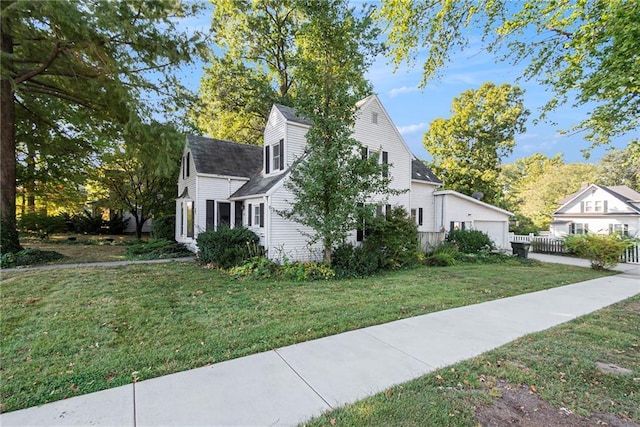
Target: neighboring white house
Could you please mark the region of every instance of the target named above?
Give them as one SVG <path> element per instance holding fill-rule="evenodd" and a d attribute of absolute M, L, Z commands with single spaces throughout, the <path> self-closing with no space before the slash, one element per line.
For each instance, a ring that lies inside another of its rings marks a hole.
<path fill-rule="evenodd" d="M 307 236 L 314 231 L 284 218 L 276 212 L 288 209 L 293 194 L 284 186 L 293 163 L 303 155 L 306 143 L 306 134 L 312 123 L 297 116 L 291 108 L 274 104 L 265 128 L 262 146 L 241 144 L 209 138 L 188 136 L 183 155 L 181 172 L 178 182 L 178 197 L 176 201 L 176 240 L 197 251 L 196 238 L 201 231 L 213 230 L 222 225 L 247 227 L 255 231 L 271 259 L 309 260 L 322 259 L 321 245 L 309 246 Z M 371 203 L 379 203 L 378 212 L 384 212 L 394 206 L 403 206 L 415 219 L 419 232 L 438 232 L 443 225 L 436 201 L 436 194 L 442 183 L 424 164 L 413 155 L 376 95 L 371 95 L 358 103 L 353 135 L 367 150 L 357 155 L 377 155 L 380 162 L 388 164 L 392 188 L 406 191 L 390 197 L 383 206 L 380 200 L 371 199 Z M 478 227 L 482 221 L 501 222 L 507 227 L 509 213 L 458 193 L 447 191 L 442 194 L 448 198 L 465 201 L 455 205 L 445 218 L 454 218 L 458 213 L 471 220 L 471 227 Z M 507 248 L 501 232 L 491 235 L 500 247 Z M 363 239 L 362 233 L 355 230 L 349 238 L 354 243 Z"/>
<path fill-rule="evenodd" d="M 616 232 L 632 237 L 640 237 L 640 194 L 627 186 L 613 186 L 607 187 L 594 184 L 584 185 L 580 191 L 568 196 L 559 202 L 561 207 L 552 214 L 553 218 L 550 228 L 550 235 L 560 237 L 570 234 L 582 234 L 586 233 L 609 234 Z"/>

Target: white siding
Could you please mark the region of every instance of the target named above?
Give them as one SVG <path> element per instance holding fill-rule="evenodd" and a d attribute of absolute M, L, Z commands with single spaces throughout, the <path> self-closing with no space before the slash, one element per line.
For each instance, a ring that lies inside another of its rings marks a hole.
<path fill-rule="evenodd" d="M 186 188 L 190 198 L 185 200 L 179 199 L 176 202 L 176 230 L 175 239 L 179 242 L 184 243 L 190 248 L 195 250 L 194 241 L 193 239 L 187 237 L 186 210 L 181 208 L 181 202 L 188 200 L 195 201 L 197 196 L 196 182 L 197 182 L 195 167 L 192 156 L 190 155 L 189 165 L 190 175 L 185 178 L 184 171 L 184 162 L 188 153 L 191 153 L 188 144 L 185 148 L 182 159 L 177 188 L 177 197 L 181 196 Z M 184 221 L 181 220 L 184 214 Z"/>
<path fill-rule="evenodd" d="M 286 161 L 284 167 L 285 171 L 297 159 L 303 154 L 306 143 L 305 136 L 308 130 L 308 127 L 300 124 L 287 122 L 280 112 L 274 107 L 271 112 L 269 119 L 264 132 L 264 145 L 272 146 L 277 143 L 282 139 L 285 143 L 285 147 L 284 151 Z M 276 171 L 270 171 L 270 173 L 279 173 Z"/>
<path fill-rule="evenodd" d="M 391 188 L 401 190 L 411 190 L 411 165 L 413 156 L 408 150 L 396 128 L 377 98 L 373 98 L 362 106 L 358 112 L 354 128 L 353 137 L 368 147 L 370 151 L 378 152 L 381 159 L 383 150 L 388 152 L 388 160 L 390 165 L 389 172 L 392 178 Z M 411 193 L 407 191 L 402 194 L 390 197 L 388 203 L 394 205 L 402 205 L 409 211 L 411 204 Z M 372 113 L 377 113 L 377 123 L 372 123 Z"/>
<path fill-rule="evenodd" d="M 284 218 L 276 212 L 289 209 L 289 204 L 286 200 L 291 200 L 292 196 L 291 192 L 282 185 L 270 198 L 270 239 L 268 248 L 268 254 L 269 258 L 282 262 L 284 257 L 293 261 L 318 261 L 322 260 L 322 244 L 318 243 L 310 247 L 307 243 L 309 238 L 302 233 L 312 234 L 315 232 L 310 228 Z"/>
<path fill-rule="evenodd" d="M 416 209 L 417 213 L 419 208 L 423 208 L 423 224 L 418 226 L 418 231 L 423 232 L 430 232 L 439 231 L 436 227 L 436 219 L 435 202 L 433 193 L 437 187 L 433 184 L 432 184 L 413 181 L 411 185 L 411 209 Z"/>
<path fill-rule="evenodd" d="M 562 208 L 558 213 L 577 214 L 581 213 L 581 202 L 587 202 L 594 206 L 596 202 L 604 203 L 606 200 L 608 207 L 608 213 L 633 213 L 632 209 L 626 204 L 609 193 L 599 188 L 595 187 L 593 192 L 589 191 L 581 197 L 575 200 Z M 596 213 L 592 211 L 591 213 Z"/>

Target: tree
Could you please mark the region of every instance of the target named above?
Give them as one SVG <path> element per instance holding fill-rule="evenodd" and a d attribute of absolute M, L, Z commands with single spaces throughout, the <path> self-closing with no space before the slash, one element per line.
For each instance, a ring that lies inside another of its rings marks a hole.
<path fill-rule="evenodd" d="M 575 98 L 575 104 L 596 103 L 588 117 L 573 128 L 578 131 L 587 131 L 586 139 L 596 144 L 607 143 L 613 136 L 625 134 L 638 128 L 640 115 L 640 62 L 637 58 L 640 50 L 640 2 L 620 0 L 573 0 L 561 2 L 527 0 L 517 3 L 506 0 L 479 2 L 472 0 L 450 1 L 429 0 L 421 2 L 398 0 L 384 0 L 378 15 L 390 25 L 388 41 L 392 58 L 396 64 L 415 60 L 418 51 L 426 48 L 429 54 L 424 64 L 424 84 L 430 79 L 447 63 L 452 52 L 468 46 L 471 39 L 482 33 L 484 47 L 492 52 L 502 54 L 514 64 L 528 62 L 524 74 L 525 79 L 536 78 L 555 92 L 544 108 L 545 113 Z"/>
<path fill-rule="evenodd" d="M 201 130 L 218 138 L 253 144 L 260 144 L 270 107 L 275 103 L 289 104 L 291 92 L 295 86 L 294 68 L 296 51 L 294 37 L 300 21 L 301 9 L 297 7 L 297 0 L 261 0 L 255 1 L 233 0 L 215 3 L 212 21 L 215 43 L 222 50 L 222 54 L 211 59 L 211 65 L 207 67 L 201 81 L 200 102 L 192 114 Z"/>
<path fill-rule="evenodd" d="M 311 243 L 321 241 L 324 249 L 324 262 L 330 265 L 332 251 L 335 246 L 345 241 L 349 232 L 355 229 L 362 214 L 373 207 L 364 207 L 374 194 L 388 195 L 390 178 L 384 176 L 381 166 L 376 158 L 361 159 L 361 145 L 351 137 L 356 102 L 370 93 L 370 86 L 363 76 L 378 49 L 376 41 L 377 32 L 368 15 L 358 19 L 346 1 L 332 0 L 320 2 L 300 2 L 301 13 L 307 18 L 296 35 L 296 45 L 298 50 L 296 75 L 299 84 L 296 102 L 296 111 L 314 123 L 306 135 L 307 145 L 305 154 L 293 168 L 287 186 L 294 196 L 289 210 L 280 214 L 312 229 L 316 232 L 309 236 Z"/>
<path fill-rule="evenodd" d="M 561 154 L 548 158 L 542 154 L 536 153 L 528 158 L 520 159 L 512 164 L 504 166 L 500 180 L 505 189 L 505 198 L 511 211 L 530 220 L 538 230 L 547 230 L 551 221 L 551 214 L 560 207 L 559 201 L 565 197 L 580 190 L 584 183 L 594 182 L 597 176 L 597 169 L 594 164 L 586 163 L 577 163 L 565 164 Z"/>
<path fill-rule="evenodd" d="M 122 145 L 119 150 L 104 155 L 102 159 L 104 163 L 101 169 L 99 182 L 105 187 L 109 194 L 108 198 L 109 206 L 126 210 L 133 216 L 136 227 L 136 235 L 139 240 L 142 236 L 142 229 L 146 221 L 150 218 L 174 211 L 175 179 L 179 170 L 179 161 L 181 153 L 180 144 L 173 144 L 175 148 L 170 155 L 173 159 L 173 167 L 166 170 L 164 174 L 158 173 L 157 158 L 151 158 L 145 155 L 140 147 L 147 144 L 151 144 L 155 140 L 166 138 L 181 141 L 185 138 L 169 125 L 153 122 L 148 125 L 149 129 L 140 136 L 149 137 L 150 141 L 137 141 L 137 144 L 130 143 Z"/>
<path fill-rule="evenodd" d="M 637 191 L 640 191 L 640 143 L 631 145 L 623 150 L 612 150 L 601 159 L 598 165 L 598 183 L 608 186 L 625 185 Z"/>
<path fill-rule="evenodd" d="M 500 171 L 501 159 L 511 153 L 515 144 L 514 135 L 525 130 L 526 117 L 530 114 L 523 106 L 523 91 L 516 86 L 505 84 L 498 86 L 492 83 L 484 83 L 479 90 L 467 90 L 453 100 L 452 115 L 448 120 L 440 118 L 433 121 L 424 136 L 423 141 L 425 147 L 432 157 L 431 166 L 436 174 L 444 178 L 445 187 L 469 195 L 475 192 L 482 192 L 486 201 L 493 204 L 498 200 L 501 190 L 497 178 Z"/>
<path fill-rule="evenodd" d="M 197 48 L 203 48 L 198 42 L 199 34 L 190 35 L 176 30 L 176 19 L 195 12 L 200 6 L 171 0 L 151 2 L 90 0 L 49 2 L 16 0 L 2 2 L 0 9 L 1 56 L 0 133 L 2 157 L 0 164 L 0 220 L 2 224 L 1 252 L 9 252 L 20 248 L 13 231 L 15 227 L 16 172 L 16 128 L 24 123 L 31 127 L 47 122 L 57 137 L 79 138 L 80 134 L 73 127 L 82 125 L 89 116 L 93 134 L 107 133 L 115 127 L 135 132 L 152 110 L 169 100 L 179 102 L 185 99 L 173 74 L 179 64 L 189 60 Z M 52 111 L 35 109 L 37 98 L 61 103 Z M 16 121 L 16 107 L 38 116 L 38 120 Z M 59 138 L 48 138 L 53 153 L 58 146 Z M 146 147 L 147 153 L 158 152 L 157 147 Z M 60 121 L 54 114 L 62 111 L 66 112 Z"/>

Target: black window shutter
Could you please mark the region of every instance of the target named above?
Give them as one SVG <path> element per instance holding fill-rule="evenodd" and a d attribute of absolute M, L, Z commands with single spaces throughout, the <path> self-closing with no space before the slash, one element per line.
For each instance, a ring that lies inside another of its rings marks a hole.
<path fill-rule="evenodd" d="M 364 237 L 364 219 L 362 216 L 361 212 L 358 212 L 358 219 L 356 233 L 356 241 L 360 242 L 363 241 Z M 356 205 L 360 208 L 364 206 L 361 202 Z"/>
<path fill-rule="evenodd" d="M 418 211 L 418 225 L 423 225 L 423 208 L 419 208 Z"/>
<path fill-rule="evenodd" d="M 450 231 L 455 231 L 455 223 L 456 222 L 452 221 L 450 223 Z"/>
<path fill-rule="evenodd" d="M 368 157 L 368 148 L 365 146 L 361 148 L 361 156 L 362 160 L 366 160 Z"/>
<path fill-rule="evenodd" d="M 270 171 L 270 146 L 268 145 L 266 146 L 265 147 L 265 172 L 267 175 Z"/>
<path fill-rule="evenodd" d="M 603 205 L 603 211 L 604 213 L 608 213 L 608 201 L 606 200 L 604 200 Z"/>
<path fill-rule="evenodd" d="M 252 217 L 253 213 L 252 208 L 252 204 L 248 204 L 248 226 L 251 226 L 252 224 Z"/>
<path fill-rule="evenodd" d="M 384 151 L 382 153 L 382 157 L 383 171 L 382 173 L 384 178 L 388 176 L 388 152 Z"/>
<path fill-rule="evenodd" d="M 189 177 L 190 175 L 190 153 L 187 153 L 186 164 L 186 176 Z"/>
<path fill-rule="evenodd" d="M 281 139 L 279 145 L 280 165 L 280 170 L 284 170 L 285 161 L 284 160 L 284 139 Z"/>
<path fill-rule="evenodd" d="M 262 227 L 264 227 L 264 203 L 260 203 L 260 222 L 259 226 Z"/>
<path fill-rule="evenodd" d="M 386 217 L 388 218 L 390 216 L 391 212 L 391 206 L 390 204 L 386 204 L 385 209 Z"/>
<path fill-rule="evenodd" d="M 584 201 L 580 202 L 580 212 L 583 213 L 584 213 Z"/>
<path fill-rule="evenodd" d="M 214 230 L 214 207 L 215 205 L 214 200 L 206 200 L 206 229 L 207 231 Z"/>
<path fill-rule="evenodd" d="M 235 208 L 234 227 L 238 227 L 242 226 L 242 216 L 243 202 L 239 201 L 235 201 Z"/>
<path fill-rule="evenodd" d="M 186 156 L 183 156 L 182 172 L 182 176 L 184 180 L 186 177 Z"/>

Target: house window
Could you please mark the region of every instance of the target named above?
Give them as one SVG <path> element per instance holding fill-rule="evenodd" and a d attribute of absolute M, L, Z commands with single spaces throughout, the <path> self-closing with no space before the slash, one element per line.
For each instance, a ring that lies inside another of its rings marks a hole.
<path fill-rule="evenodd" d="M 378 112 L 372 112 L 372 124 L 378 124 Z"/>
<path fill-rule="evenodd" d="M 215 216 L 214 209 L 215 204 L 214 200 L 206 200 L 206 222 L 205 227 L 206 231 L 213 231 L 215 225 L 214 220 Z"/>
<path fill-rule="evenodd" d="M 217 227 L 223 226 L 230 227 L 231 223 L 231 204 L 228 202 L 218 202 L 217 223 Z"/>
<path fill-rule="evenodd" d="M 417 210 L 415 209 L 411 209 L 411 213 L 410 211 L 412 221 L 415 223 L 417 220 Z"/>
<path fill-rule="evenodd" d="M 570 234 L 576 235 L 580 235 L 588 233 L 588 224 L 580 223 L 572 223 L 570 227 Z"/>
<path fill-rule="evenodd" d="M 193 238 L 194 236 L 194 202 L 192 201 L 188 201 L 187 203 L 186 201 L 187 217 L 187 237 Z"/>
<path fill-rule="evenodd" d="M 604 200 L 599 200 L 594 202 L 594 211 L 597 212 L 604 213 L 608 212 L 608 201 Z"/>
<path fill-rule="evenodd" d="M 259 205 L 254 205 L 253 209 L 253 218 L 252 218 L 254 227 L 255 226 L 264 227 L 264 223 L 265 207 L 264 203 L 260 203 Z M 251 225 L 251 221 L 250 219 L 249 225 Z M 251 209 L 251 205 L 249 205 L 250 207 Z"/>
<path fill-rule="evenodd" d="M 613 234 L 615 233 L 619 234 L 623 236 L 629 236 L 629 229 L 628 224 L 609 224 L 609 234 Z"/>
<path fill-rule="evenodd" d="M 273 168 L 271 168 L 275 171 L 281 169 L 281 156 L 280 158 L 281 149 L 280 151 L 281 141 L 273 146 L 273 164 L 272 162 Z"/>
<path fill-rule="evenodd" d="M 593 212 L 593 202 L 591 201 L 584 201 L 583 204 L 583 212 L 585 213 L 589 213 Z"/>
<path fill-rule="evenodd" d="M 386 178 L 389 174 L 388 156 L 388 152 L 384 151 L 382 151 L 382 176 Z"/>
<path fill-rule="evenodd" d="M 465 230 L 465 222 L 453 221 L 451 221 L 449 230 L 452 231 L 461 230 Z"/>

